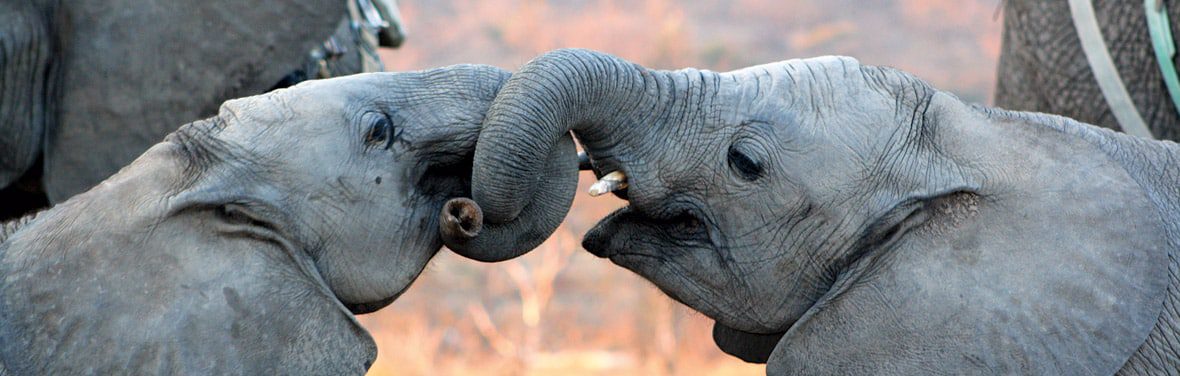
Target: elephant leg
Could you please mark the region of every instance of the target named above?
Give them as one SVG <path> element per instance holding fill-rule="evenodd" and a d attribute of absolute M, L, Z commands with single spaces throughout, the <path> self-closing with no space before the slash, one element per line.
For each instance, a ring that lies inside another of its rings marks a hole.
<path fill-rule="evenodd" d="M 44 130 L 48 120 L 52 78 L 50 64 L 53 44 L 50 29 L 46 21 L 50 13 L 27 1 L 0 2 L 0 188 L 7 187 L 24 175 L 34 164 L 42 150 Z"/>

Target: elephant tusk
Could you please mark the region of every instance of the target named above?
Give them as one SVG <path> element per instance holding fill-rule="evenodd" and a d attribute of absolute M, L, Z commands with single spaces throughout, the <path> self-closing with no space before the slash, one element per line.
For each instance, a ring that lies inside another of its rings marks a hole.
<path fill-rule="evenodd" d="M 610 192 L 626 188 L 628 185 L 626 179 L 627 179 L 622 171 L 615 171 L 606 175 L 601 178 L 589 188 L 588 193 L 592 196 L 596 197 Z"/>

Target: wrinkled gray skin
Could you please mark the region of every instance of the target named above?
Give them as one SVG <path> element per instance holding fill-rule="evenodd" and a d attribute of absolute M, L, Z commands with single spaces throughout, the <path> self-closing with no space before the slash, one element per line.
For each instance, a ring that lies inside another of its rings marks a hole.
<path fill-rule="evenodd" d="M 716 320 L 715 340 L 722 349 L 749 361 L 767 361 L 769 374 L 1163 374 L 1180 370 L 1178 248 L 1180 244 L 1180 150 L 1174 143 L 1145 141 L 1055 116 L 1004 111 L 969 105 L 907 74 L 841 57 L 790 60 L 723 73 L 694 70 L 652 71 L 609 55 L 583 50 L 558 50 L 529 62 L 505 84 L 488 113 L 473 162 L 472 196 L 489 223 L 529 219 L 516 211 L 530 200 L 526 187 L 547 162 L 538 158 L 571 129 L 586 150 L 598 175 L 621 169 L 628 177 L 627 206 L 606 218 L 586 235 L 583 247 L 647 278 L 672 297 Z"/>
<path fill-rule="evenodd" d="M 1086 59 L 1074 26 L 1067 1 L 1019 0 L 1005 0 L 1002 49 L 999 61 L 995 99 L 996 106 L 1012 110 L 1044 112 L 1062 115 L 1083 122 L 1119 130 L 1119 126 L 1100 90 Z M 1180 140 L 1180 117 L 1170 99 L 1154 54 L 1147 27 L 1143 1 L 1115 0 L 1093 0 L 1097 20 L 1111 56 L 1127 89 L 1141 116 L 1156 139 Z M 1173 35 L 1180 36 L 1180 1 L 1165 1 Z"/>
<path fill-rule="evenodd" d="M 395 299 L 416 277 L 440 246 L 437 217 L 446 198 L 467 195 L 473 146 L 485 111 L 508 73 L 487 66 L 456 66 L 415 73 L 377 73 L 304 83 L 288 89 L 225 103 L 216 117 L 185 125 L 102 184 L 46 211 L 3 225 L 0 249 L 0 364 L 14 375 L 96 374 L 362 374 L 376 357 L 376 346 L 351 314 L 374 311 Z M 554 210 L 551 227 L 561 220 L 561 211 Z"/>
<path fill-rule="evenodd" d="M 344 0 L 286 0 L 261 3 L 232 0 L 194 1 L 154 0 L 21 0 L 0 2 L 0 106 L 0 188 L 7 187 L 24 177 L 18 193 L 43 189 L 50 202 L 59 202 L 98 184 L 181 124 L 215 115 L 219 104 L 230 99 L 264 92 L 304 64 L 307 54 L 330 36 L 347 13 Z M 354 73 L 347 64 L 337 64 L 335 73 Z"/>

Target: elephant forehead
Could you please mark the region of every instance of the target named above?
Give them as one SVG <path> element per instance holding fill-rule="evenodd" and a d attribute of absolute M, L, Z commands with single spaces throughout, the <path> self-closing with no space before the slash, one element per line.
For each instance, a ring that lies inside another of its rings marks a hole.
<path fill-rule="evenodd" d="M 725 73 L 718 88 L 718 96 L 726 99 L 714 102 L 727 107 L 719 108 L 715 112 L 723 115 L 722 127 L 756 130 L 776 130 L 803 127 L 826 137 L 831 128 L 843 128 L 854 125 L 865 126 L 887 124 L 880 119 L 894 114 L 897 101 L 909 97 L 897 93 L 897 88 L 913 86 L 912 79 L 906 75 L 881 73 L 877 67 L 861 65 L 855 58 L 839 56 L 826 56 L 815 58 L 790 60 L 756 66 Z"/>
<path fill-rule="evenodd" d="M 770 76 L 771 78 L 782 77 L 797 83 L 803 81 L 839 79 L 859 70 L 862 66 L 857 59 L 846 56 L 831 55 L 802 59 L 793 59 L 752 66 L 728 72 L 728 74 L 740 77 L 744 76 L 751 77 Z M 751 82 L 762 84 L 758 79 Z"/>
<path fill-rule="evenodd" d="M 218 116 L 224 121 L 223 138 L 245 137 L 254 142 L 256 137 L 298 133 L 292 136 L 309 137 L 313 135 L 307 133 L 319 134 L 329 129 L 335 129 L 345 119 L 342 101 L 330 92 L 322 92 L 292 91 L 288 92 L 276 92 L 264 95 L 226 101 L 221 107 Z"/>
<path fill-rule="evenodd" d="M 223 103 L 219 110 L 218 116 L 227 121 L 226 126 L 228 128 L 244 124 L 283 122 L 292 118 L 294 114 L 292 110 L 287 104 L 287 100 L 279 98 L 278 92 L 264 95 L 231 100 Z"/>

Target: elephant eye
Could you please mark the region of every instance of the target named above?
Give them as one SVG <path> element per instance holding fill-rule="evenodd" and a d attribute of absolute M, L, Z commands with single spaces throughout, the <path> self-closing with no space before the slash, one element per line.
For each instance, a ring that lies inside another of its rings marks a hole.
<path fill-rule="evenodd" d="M 398 135 L 394 134 L 394 130 L 391 123 L 388 118 L 382 116 L 374 120 L 366 133 L 365 140 L 366 145 L 373 146 L 380 146 L 384 149 L 388 150 L 396 139 Z"/>
<path fill-rule="evenodd" d="M 751 181 L 756 180 L 763 175 L 764 170 L 762 164 L 745 153 L 740 150 L 736 144 L 730 147 L 728 151 L 727 157 L 730 168 L 736 171 L 744 180 Z"/>
<path fill-rule="evenodd" d="M 681 237 L 690 238 L 694 238 L 698 237 L 704 233 L 705 227 L 702 221 L 696 216 L 686 211 L 669 220 L 675 233 Z"/>

